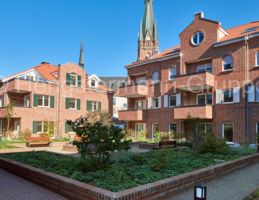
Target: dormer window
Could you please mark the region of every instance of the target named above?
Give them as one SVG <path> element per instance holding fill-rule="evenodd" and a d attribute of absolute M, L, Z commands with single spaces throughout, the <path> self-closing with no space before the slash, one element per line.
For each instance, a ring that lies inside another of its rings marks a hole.
<path fill-rule="evenodd" d="M 95 80 L 91 80 L 91 87 L 95 87 L 96 85 L 96 81 Z"/>
<path fill-rule="evenodd" d="M 197 32 L 192 36 L 191 41 L 193 45 L 197 46 L 203 42 L 204 38 L 204 34 L 201 32 Z"/>
<path fill-rule="evenodd" d="M 230 55 L 228 55 L 224 57 L 223 60 L 223 70 L 225 71 L 234 69 L 233 68 L 233 57 Z"/>

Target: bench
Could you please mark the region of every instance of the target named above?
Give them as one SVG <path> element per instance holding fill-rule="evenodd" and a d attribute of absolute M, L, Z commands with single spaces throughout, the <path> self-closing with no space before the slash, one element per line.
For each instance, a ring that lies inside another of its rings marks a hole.
<path fill-rule="evenodd" d="M 171 148 L 176 148 L 177 144 L 177 142 L 175 141 L 160 141 L 158 145 L 159 146 L 154 147 L 154 149 Z"/>
<path fill-rule="evenodd" d="M 36 146 L 40 146 L 38 145 L 42 146 L 45 145 L 51 147 L 52 145 L 52 143 L 49 137 L 27 137 L 26 140 L 26 145 L 27 147 Z"/>

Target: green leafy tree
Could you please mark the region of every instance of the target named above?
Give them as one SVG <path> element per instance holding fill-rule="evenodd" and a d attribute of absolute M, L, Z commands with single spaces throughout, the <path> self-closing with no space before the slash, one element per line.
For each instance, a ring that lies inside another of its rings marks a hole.
<path fill-rule="evenodd" d="M 99 120 L 90 123 L 87 117 L 82 117 L 74 121 L 68 121 L 68 123 L 74 131 L 81 139 L 73 142 L 73 143 L 78 149 L 82 157 L 88 156 L 91 160 L 95 168 L 102 169 L 106 167 L 110 159 L 111 155 L 114 151 L 128 150 L 130 147 L 129 145 L 130 141 L 125 139 L 125 133 L 121 129 L 116 127 L 112 125 L 108 125 Z"/>

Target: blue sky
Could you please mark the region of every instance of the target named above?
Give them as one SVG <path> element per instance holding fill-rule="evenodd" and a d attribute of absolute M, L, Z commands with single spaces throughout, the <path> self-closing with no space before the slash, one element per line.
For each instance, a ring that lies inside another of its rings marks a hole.
<path fill-rule="evenodd" d="M 6 76 L 27 69 L 36 65 L 43 61 L 47 61 L 54 64 L 60 64 L 68 62 L 78 62 L 79 47 L 81 38 L 84 41 L 85 49 L 86 71 L 90 74 L 95 73 L 100 76 L 124 76 L 127 74 L 124 66 L 129 63 L 136 60 L 137 54 L 137 36 L 140 20 L 142 18 L 144 9 L 144 0 L 0 0 L 0 76 Z M 244 1 L 234 0 L 219 0 L 215 1 L 209 0 L 155 0 L 155 16 L 158 22 L 159 40 L 160 49 L 163 50 L 179 43 L 179 34 L 193 19 L 193 15 L 198 11 L 204 11 L 206 18 L 221 21 L 224 28 L 229 28 L 252 21 L 259 20 L 259 0 L 248 0 Z"/>

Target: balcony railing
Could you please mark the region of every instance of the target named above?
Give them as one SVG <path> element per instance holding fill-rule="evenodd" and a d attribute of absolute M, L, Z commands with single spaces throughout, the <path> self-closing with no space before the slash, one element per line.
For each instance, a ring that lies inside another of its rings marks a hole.
<path fill-rule="evenodd" d="M 141 121 L 145 120 L 146 116 L 145 118 L 146 111 L 144 110 L 127 110 L 123 111 L 119 111 L 119 120 L 122 121 Z"/>
<path fill-rule="evenodd" d="M 207 119 L 212 119 L 212 105 L 197 105 L 193 106 L 189 105 L 191 106 L 175 107 L 174 110 L 174 119 L 188 119 L 190 117 L 194 118 Z"/>
<path fill-rule="evenodd" d="M 194 91 L 208 89 L 214 87 L 214 75 L 208 72 L 196 72 L 198 73 L 187 74 L 175 77 L 175 82 L 176 88 L 183 90 L 190 91 Z"/>
<path fill-rule="evenodd" d="M 147 96 L 148 90 L 147 86 L 145 85 L 131 85 L 123 87 L 122 87 L 118 89 L 117 94 L 117 95 L 121 97 L 132 98 L 144 97 Z"/>

